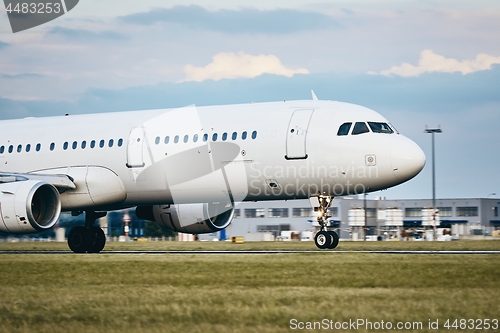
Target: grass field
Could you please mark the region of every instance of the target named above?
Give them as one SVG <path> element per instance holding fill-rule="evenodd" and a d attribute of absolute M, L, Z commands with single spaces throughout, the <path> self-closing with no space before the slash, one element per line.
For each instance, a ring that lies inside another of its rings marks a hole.
<path fill-rule="evenodd" d="M 443 328 L 446 319 L 465 319 L 500 319 L 500 255 L 425 255 L 350 253 L 325 252 L 321 253 L 254 255 L 121 255 L 105 253 L 90 255 L 60 254 L 32 254 L 0 255 L 0 332 L 262 332 L 291 332 L 290 323 L 322 321 L 344 322 L 361 319 L 374 323 L 421 322 L 423 327 L 408 331 L 421 332 L 429 331 L 427 322 L 439 320 L 439 331 L 451 331 Z M 315 248 L 312 243 L 166 243 L 108 243 L 106 250 L 154 249 L 167 250 L 197 249 L 212 250 L 224 249 Z M 340 243 L 339 250 L 372 249 L 477 250 L 499 249 L 500 241 L 464 242 L 372 242 Z M 0 243 L 0 250 L 66 250 L 65 244 L 51 243 Z M 360 326 L 355 332 L 381 331 Z"/>
<path fill-rule="evenodd" d="M 149 250 L 165 251 L 174 250 L 266 250 L 317 250 L 313 242 L 249 242 L 238 244 L 227 242 L 175 242 L 162 241 L 158 242 L 108 242 L 104 248 L 104 252 L 122 250 L 120 251 Z M 390 241 L 374 242 L 367 242 L 359 241 L 355 242 L 347 241 L 341 241 L 335 250 L 347 251 L 358 250 L 422 250 L 433 251 L 446 250 L 457 251 L 466 250 L 470 251 L 489 250 L 500 250 L 500 240 L 480 241 L 463 240 L 465 241 L 441 242 L 409 241 L 395 242 Z M 0 242 L 0 251 L 27 251 L 32 250 L 55 251 L 69 251 L 68 245 L 64 242 L 22 242 L 16 243 Z"/>

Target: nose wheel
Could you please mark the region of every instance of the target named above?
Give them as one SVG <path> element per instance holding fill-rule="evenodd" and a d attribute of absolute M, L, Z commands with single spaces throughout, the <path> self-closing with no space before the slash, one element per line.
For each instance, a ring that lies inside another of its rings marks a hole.
<path fill-rule="evenodd" d="M 315 242 L 316 246 L 320 249 L 333 249 L 338 246 L 339 241 L 339 237 L 337 233 L 333 231 L 327 231 L 321 230 L 316 234 L 315 238 Z"/>
<path fill-rule="evenodd" d="M 328 222 L 328 218 L 332 216 L 328 214 L 328 208 L 332 205 L 333 198 L 329 196 L 322 196 L 320 195 L 315 202 L 318 203 L 316 207 L 318 212 L 317 220 L 320 226 L 320 231 L 317 232 L 314 239 L 316 246 L 320 249 L 333 249 L 338 246 L 339 241 L 339 237 L 337 233 L 333 231 L 327 230 Z"/>

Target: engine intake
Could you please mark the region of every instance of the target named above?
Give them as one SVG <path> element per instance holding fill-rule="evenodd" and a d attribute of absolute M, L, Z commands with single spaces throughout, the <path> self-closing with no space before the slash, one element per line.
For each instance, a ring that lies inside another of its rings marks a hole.
<path fill-rule="evenodd" d="M 61 210 L 61 205 L 59 197 L 59 193 L 55 187 L 48 183 L 36 180 L 28 180 L 0 184 L 0 231 L 11 233 L 28 233 L 44 231 L 53 227 L 59 218 Z"/>
<path fill-rule="evenodd" d="M 157 222 L 160 226 L 178 232 L 196 234 L 217 232 L 226 228 L 231 222 L 234 212 L 234 208 L 231 203 L 225 204 L 201 203 L 199 204 L 158 205 L 152 206 L 139 206 L 136 210 L 136 214 L 138 218 L 144 219 Z"/>

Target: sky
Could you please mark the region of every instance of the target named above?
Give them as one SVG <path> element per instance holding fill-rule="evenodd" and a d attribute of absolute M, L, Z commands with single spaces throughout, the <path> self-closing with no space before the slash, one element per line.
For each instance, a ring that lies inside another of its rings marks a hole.
<path fill-rule="evenodd" d="M 160 108 L 305 99 L 311 99 L 310 89 L 314 90 L 319 99 L 349 102 L 369 107 L 385 116 L 399 131 L 419 144 L 427 156 L 427 165 L 419 175 L 407 183 L 369 196 L 384 196 L 391 199 L 431 198 L 432 194 L 431 165 L 431 136 L 424 133 L 424 128 L 441 126 L 443 133 L 436 136 L 436 181 L 438 198 L 500 198 L 500 11 L 500 2 L 491 0 L 465 1 L 397 0 L 365 1 L 307 1 L 303 0 L 247 1 L 82 0 L 70 12 L 44 25 L 13 34 L 4 7 L 0 11 L 0 119 Z"/>

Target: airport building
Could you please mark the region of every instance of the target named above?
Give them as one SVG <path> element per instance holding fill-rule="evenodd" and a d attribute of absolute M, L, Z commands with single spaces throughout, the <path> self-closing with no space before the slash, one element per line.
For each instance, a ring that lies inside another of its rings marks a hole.
<path fill-rule="evenodd" d="M 496 198 L 458 199 L 436 199 L 436 206 L 439 212 L 433 217 L 432 199 L 386 200 L 383 196 L 365 200 L 362 196 L 339 197 L 334 200 L 330 209 L 330 228 L 337 231 L 342 239 L 360 239 L 367 236 L 371 239 L 378 237 L 401 237 L 401 230 L 421 230 L 435 227 L 448 229 L 453 237 L 465 237 L 473 235 L 490 235 L 496 230 L 500 229 L 500 218 L 499 213 L 500 199 Z M 292 231 L 303 235 L 315 230 L 315 214 L 308 200 L 283 201 L 247 202 L 241 203 L 236 206 L 233 222 L 222 234 L 217 233 L 202 236 L 202 239 L 219 238 L 229 238 L 233 236 L 242 236 L 249 240 L 265 240 L 265 236 L 259 237 L 260 233 L 271 235 L 275 238 L 285 235 Z"/>
<path fill-rule="evenodd" d="M 329 210 L 329 229 L 337 231 L 341 239 L 349 240 L 401 238 L 404 234 L 403 230 L 413 232 L 411 236 L 419 237 L 425 229 L 433 229 L 434 223 L 438 229 L 447 229 L 451 237 L 460 238 L 495 235 L 500 236 L 500 198 L 436 199 L 436 206 L 439 212 L 434 219 L 431 199 L 387 200 L 383 197 L 375 197 L 364 200 L 364 195 L 335 198 Z M 261 241 L 295 237 L 311 241 L 317 228 L 316 215 L 308 200 L 280 201 L 243 202 L 236 205 L 232 223 L 225 230 L 215 233 L 198 235 L 199 240 L 229 239 L 234 236 L 243 236 L 245 241 Z M 145 231 L 145 221 L 136 218 L 132 210 L 111 212 L 99 221 L 109 240 L 117 240 L 119 235 L 124 235 L 124 221 L 128 220 L 129 238 L 141 238 L 148 237 Z M 57 236 L 46 234 L 31 237 L 54 237 L 63 241 L 65 237 L 65 223 L 61 221 L 56 229 Z M 70 223 L 83 224 L 82 216 L 78 217 L 65 216 Z"/>

